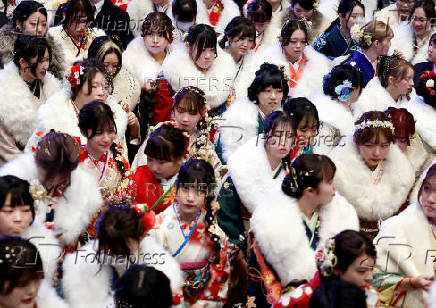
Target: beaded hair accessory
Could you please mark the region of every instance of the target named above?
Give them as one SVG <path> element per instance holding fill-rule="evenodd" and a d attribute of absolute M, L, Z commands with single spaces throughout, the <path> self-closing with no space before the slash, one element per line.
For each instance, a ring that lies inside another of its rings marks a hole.
<path fill-rule="evenodd" d="M 0 264 L 4 264 L 8 263 L 9 264 L 13 264 L 20 260 L 21 257 L 23 252 L 22 250 L 23 248 L 19 246 L 12 247 L 10 246 L 5 246 L 3 251 L 0 251 Z"/>
<path fill-rule="evenodd" d="M 286 74 L 286 69 L 284 65 L 279 65 L 278 67 L 282 74 L 284 79 L 287 81 L 285 82 L 289 81 L 289 77 L 287 73 Z"/>
<path fill-rule="evenodd" d="M 394 134 L 394 127 L 392 123 L 393 122 L 388 121 L 374 120 L 366 120 L 364 121 L 356 125 L 355 124 L 355 129 L 358 130 L 362 130 L 366 128 L 386 128 L 390 129 Z"/>
<path fill-rule="evenodd" d="M 74 88 L 80 85 L 80 78 L 84 73 L 84 67 L 79 65 L 73 65 L 70 70 L 70 74 L 68 78 L 68 80 L 72 88 Z"/>
<path fill-rule="evenodd" d="M 177 92 L 173 97 L 173 99 L 183 91 L 185 91 L 188 93 L 194 93 L 200 97 L 206 102 L 206 96 L 204 92 L 198 88 L 193 86 L 186 86 L 188 87 L 183 87 L 178 91 Z"/>
<path fill-rule="evenodd" d="M 389 71 L 394 70 L 400 66 L 401 65 L 400 61 L 396 66 L 391 66 L 392 62 L 396 60 L 400 60 L 402 58 L 397 54 L 395 53 L 390 56 L 380 56 L 382 57 L 386 57 L 386 59 L 380 73 L 382 78 L 385 80 Z"/>
<path fill-rule="evenodd" d="M 317 266 L 319 270 L 324 277 L 328 277 L 332 275 L 333 271 L 333 269 L 337 264 L 337 258 L 335 254 L 334 255 L 335 246 L 335 242 L 333 238 L 329 238 L 331 239 L 328 239 L 326 244 L 324 248 L 317 251 L 315 258 L 316 258 Z"/>
<path fill-rule="evenodd" d="M 429 92 L 431 96 L 432 96 L 436 95 L 436 93 L 434 89 L 435 85 L 434 78 L 436 78 L 436 73 L 433 71 L 425 71 L 420 77 L 420 79 L 429 78 L 426 82 L 425 85 L 426 88 Z"/>
<path fill-rule="evenodd" d="M 314 170 L 305 171 L 301 171 L 297 173 L 294 167 L 290 167 L 289 171 L 289 175 L 291 178 L 291 184 L 290 182 L 291 191 L 295 193 L 297 191 L 299 184 L 298 186 L 298 181 L 304 181 L 307 177 L 311 176 L 314 172 Z"/>

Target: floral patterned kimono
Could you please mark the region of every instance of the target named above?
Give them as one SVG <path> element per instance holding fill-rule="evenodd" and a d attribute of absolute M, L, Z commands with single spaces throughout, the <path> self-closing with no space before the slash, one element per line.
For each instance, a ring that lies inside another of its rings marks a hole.
<path fill-rule="evenodd" d="M 197 302 L 207 307 L 221 307 L 225 301 L 227 296 L 228 284 L 228 279 L 230 272 L 230 267 L 227 252 L 227 238 L 215 223 L 207 229 L 204 210 L 201 211 L 195 220 L 188 225 L 181 221 L 178 202 L 173 204 L 156 217 L 155 229 L 150 231 L 151 236 L 155 237 L 174 258 L 178 261 L 185 276 L 185 280 L 183 288 L 184 299 L 182 303 L 182 307 L 188 307 L 188 305 Z M 211 240 L 210 231 L 219 236 L 219 243 Z M 219 256 L 219 261 L 215 263 L 216 252 L 215 245 L 220 245 Z"/>

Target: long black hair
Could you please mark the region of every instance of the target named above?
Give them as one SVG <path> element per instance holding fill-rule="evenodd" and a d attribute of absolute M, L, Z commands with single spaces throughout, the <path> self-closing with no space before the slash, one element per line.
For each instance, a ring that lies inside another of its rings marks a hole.
<path fill-rule="evenodd" d="M 347 19 L 348 22 L 352 12 L 356 6 L 358 6 L 362 8 L 365 13 L 365 6 L 358 0 L 341 0 L 339 4 L 338 10 L 338 14 L 342 16 L 342 17 L 346 17 L 347 13 L 350 13 L 349 17 Z M 324 34 L 329 32 L 336 26 L 340 27 L 340 21 L 338 16 L 323 33 Z"/>
<path fill-rule="evenodd" d="M 13 61 L 17 68 L 21 68 L 19 63 L 20 59 L 25 60 L 28 64 L 32 59 L 36 57 L 37 61 L 30 67 L 32 74 L 36 75 L 36 70 L 38 63 L 42 61 L 45 55 L 45 52 L 48 51 L 49 57 L 50 62 L 52 58 L 52 50 L 46 39 L 38 37 L 27 35 L 20 35 L 16 40 L 14 44 L 14 54 Z"/>

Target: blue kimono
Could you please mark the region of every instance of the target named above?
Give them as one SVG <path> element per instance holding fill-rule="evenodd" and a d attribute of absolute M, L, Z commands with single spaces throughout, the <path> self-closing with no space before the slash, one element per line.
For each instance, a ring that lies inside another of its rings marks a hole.
<path fill-rule="evenodd" d="M 318 38 L 315 42 L 313 46 L 315 50 L 323 54 L 329 58 L 333 59 L 340 56 L 349 54 L 350 55 L 356 50 L 358 49 L 358 43 L 351 39 L 350 40 L 349 44 L 339 31 L 339 28 L 336 24 L 329 32 L 325 33 Z"/>
<path fill-rule="evenodd" d="M 359 51 L 355 51 L 352 57 L 344 64 L 352 66 L 356 68 L 362 73 L 363 77 L 363 87 L 366 87 L 367 83 L 374 77 L 375 73 L 375 71 L 372 65 L 365 55 Z"/>

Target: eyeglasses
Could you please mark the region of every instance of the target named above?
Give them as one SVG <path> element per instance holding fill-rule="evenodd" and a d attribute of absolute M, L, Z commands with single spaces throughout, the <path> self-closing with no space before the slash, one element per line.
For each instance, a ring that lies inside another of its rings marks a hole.
<path fill-rule="evenodd" d="M 415 22 L 420 22 L 424 23 L 427 22 L 428 19 L 423 17 L 418 17 L 414 16 L 410 19 Z"/>

